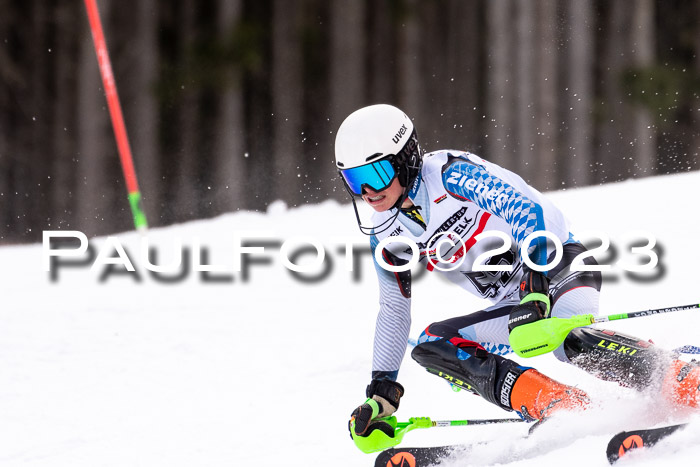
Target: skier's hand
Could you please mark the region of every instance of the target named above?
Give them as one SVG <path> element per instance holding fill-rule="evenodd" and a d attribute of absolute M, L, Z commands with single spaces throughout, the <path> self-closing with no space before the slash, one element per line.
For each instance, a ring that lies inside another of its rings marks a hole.
<path fill-rule="evenodd" d="M 390 416 L 398 409 L 400 400 L 404 393 L 404 388 L 399 383 L 389 380 L 372 380 L 366 391 L 367 401 L 358 407 L 352 412 L 350 421 L 348 427 L 352 434 L 352 422 L 354 421 L 355 434 L 361 436 L 366 436 L 376 429 L 384 430 L 389 429 L 393 434 L 393 429 L 385 422 L 376 421 L 376 419 Z"/>
<path fill-rule="evenodd" d="M 526 267 L 520 285 L 520 304 L 516 306 L 511 310 L 508 324 L 509 332 L 518 326 L 534 322 L 544 318 L 548 318 L 550 313 L 549 280 L 542 272 L 533 271 Z"/>

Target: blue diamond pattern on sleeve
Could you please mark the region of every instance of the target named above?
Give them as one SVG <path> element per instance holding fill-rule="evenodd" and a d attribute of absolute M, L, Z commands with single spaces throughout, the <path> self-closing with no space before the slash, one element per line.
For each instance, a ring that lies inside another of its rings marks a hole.
<path fill-rule="evenodd" d="M 481 345 L 490 353 L 503 356 L 508 354 L 512 352 L 510 345 L 504 344 L 499 344 L 487 342 L 480 342 Z"/>
<path fill-rule="evenodd" d="M 461 199 L 471 200 L 481 208 L 505 220 L 510 224 L 513 237 L 520 247 L 526 237 L 534 231 L 545 230 L 544 220 L 541 206 L 516 190 L 508 184 L 482 167 L 465 160 L 457 160 L 448 167 L 443 173 L 443 184 L 446 190 L 454 196 Z M 533 241 L 531 248 L 534 252 L 534 263 L 541 265 L 546 264 L 548 255 L 545 238 L 540 237 Z"/>

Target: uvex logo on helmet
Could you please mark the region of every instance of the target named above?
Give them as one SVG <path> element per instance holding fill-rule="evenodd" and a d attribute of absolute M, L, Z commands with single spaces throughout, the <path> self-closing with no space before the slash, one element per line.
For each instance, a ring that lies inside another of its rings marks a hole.
<path fill-rule="evenodd" d="M 408 129 L 405 125 L 402 125 L 401 127 L 391 140 L 395 143 L 398 143 L 402 138 L 405 133 L 406 133 Z"/>

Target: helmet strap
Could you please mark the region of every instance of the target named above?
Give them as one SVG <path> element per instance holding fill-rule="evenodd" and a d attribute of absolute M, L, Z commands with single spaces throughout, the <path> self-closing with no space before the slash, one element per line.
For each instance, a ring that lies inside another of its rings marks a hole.
<path fill-rule="evenodd" d="M 402 193 L 397 200 L 397 201 L 392 207 L 392 209 L 396 209 L 400 211 L 401 207 L 408 197 L 410 192 L 409 186 L 408 185 L 404 187 L 402 188 L 404 188 Z"/>

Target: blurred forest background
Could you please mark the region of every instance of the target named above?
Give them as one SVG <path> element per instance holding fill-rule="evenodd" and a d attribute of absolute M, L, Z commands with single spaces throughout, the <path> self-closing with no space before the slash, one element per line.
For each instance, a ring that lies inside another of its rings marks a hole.
<path fill-rule="evenodd" d="M 273 200 L 282 199 L 290 206 L 332 199 L 348 201 L 333 165 L 334 132 L 347 114 L 362 106 L 382 102 L 399 106 L 414 119 L 421 143 L 427 151 L 448 148 L 469 150 L 515 171 L 542 191 L 697 169 L 700 140 L 700 0 L 98 0 L 149 224 L 158 226 L 240 210 L 264 210 Z M 132 220 L 83 1 L 75 0 L 0 0 L 0 244 L 37 241 L 45 229 L 73 229 L 96 235 L 132 229 Z"/>

